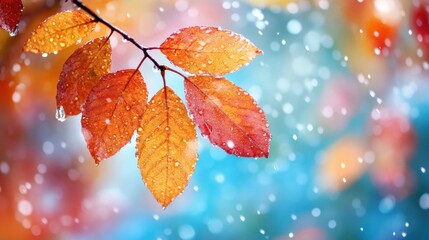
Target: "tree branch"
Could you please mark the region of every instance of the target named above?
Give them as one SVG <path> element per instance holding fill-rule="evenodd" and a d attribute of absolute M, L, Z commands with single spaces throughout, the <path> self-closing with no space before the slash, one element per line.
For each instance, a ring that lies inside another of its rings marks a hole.
<path fill-rule="evenodd" d="M 128 41 L 134 45 L 138 48 L 143 51 L 144 55 L 144 57 L 147 57 L 158 69 L 162 69 L 163 67 L 146 51 L 151 50 L 156 48 L 148 48 L 144 47 L 140 44 L 137 41 L 122 30 L 108 22 L 99 16 L 92 10 L 85 5 L 79 0 L 72 0 L 72 3 L 83 10 L 91 16 L 93 17 L 96 22 L 100 22 L 101 23 L 107 27 L 112 31 L 116 32 L 121 35 L 124 39 Z"/>

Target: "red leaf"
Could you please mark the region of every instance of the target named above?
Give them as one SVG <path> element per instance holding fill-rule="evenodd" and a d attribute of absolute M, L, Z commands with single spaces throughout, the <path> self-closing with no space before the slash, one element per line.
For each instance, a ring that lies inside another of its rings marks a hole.
<path fill-rule="evenodd" d="M 194 76 L 188 78 L 185 82 L 186 97 L 189 109 L 202 134 L 207 136 L 212 143 L 222 148 L 228 153 L 239 156 L 250 157 L 268 157 L 269 153 L 269 143 L 271 138 L 266 118 L 262 110 L 249 94 L 226 79 L 209 76 Z"/>
<path fill-rule="evenodd" d="M 15 35 L 17 32 L 17 27 L 19 23 L 22 13 L 23 8 L 22 1 L 20 0 L 0 0 L 0 26 L 7 31 L 12 35 Z"/>
<path fill-rule="evenodd" d="M 85 104 L 82 117 L 82 131 L 90 152 L 97 163 L 113 155 L 129 142 L 134 132 L 137 128 L 144 112 L 147 101 L 147 89 L 140 72 L 136 70 L 130 69 L 107 74 L 101 78 L 91 91 Z"/>
<path fill-rule="evenodd" d="M 111 50 L 110 41 L 105 37 L 94 39 L 78 49 L 68 58 L 63 67 L 57 87 L 57 94 L 56 98 L 58 107 L 63 106 L 66 115 L 75 115 L 80 113 L 87 98 L 91 90 L 100 79 L 104 75 L 110 72 L 111 62 Z"/>

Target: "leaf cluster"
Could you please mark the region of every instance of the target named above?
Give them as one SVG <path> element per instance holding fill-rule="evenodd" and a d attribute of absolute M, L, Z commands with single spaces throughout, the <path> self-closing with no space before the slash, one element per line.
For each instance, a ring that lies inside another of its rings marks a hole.
<path fill-rule="evenodd" d="M 24 51 L 44 55 L 57 52 L 80 42 L 92 32 L 97 24 L 101 24 L 111 29 L 110 35 L 88 41 L 74 51 L 64 64 L 57 84 L 57 118 L 63 122 L 67 117 L 82 113 L 81 123 L 83 135 L 87 144 L 89 151 L 97 164 L 115 154 L 130 141 L 133 134 L 137 132 L 136 156 L 143 180 L 159 203 L 164 207 L 170 204 L 176 196 L 184 190 L 194 170 L 197 159 L 198 140 L 195 127 L 215 145 L 233 155 L 247 157 L 268 157 L 271 137 L 267 120 L 262 110 L 247 92 L 226 79 L 223 75 L 233 72 L 246 65 L 262 52 L 244 37 L 231 31 L 213 27 L 196 26 L 184 28 L 172 34 L 158 47 L 147 48 L 140 45 L 122 31 L 101 18 L 78 0 L 72 0 L 80 9 L 58 13 L 43 21 L 33 32 L 23 47 Z M 112 49 L 109 38 L 115 32 L 132 41 L 134 45 L 142 51 L 143 56 L 136 69 L 125 69 L 111 72 Z M 144 78 L 139 68 L 147 60 L 151 61 L 160 71 L 163 87 L 148 101 L 148 92 Z M 186 101 L 186 105 L 166 83 L 166 70 L 183 77 Z M 187 76 L 172 68 L 158 63 L 148 52 L 159 49 L 174 65 L 191 74 Z M 13 32 L 20 17 L 16 17 L 11 21 L 4 21 L 4 12 L 1 23 L 3 28 Z"/>

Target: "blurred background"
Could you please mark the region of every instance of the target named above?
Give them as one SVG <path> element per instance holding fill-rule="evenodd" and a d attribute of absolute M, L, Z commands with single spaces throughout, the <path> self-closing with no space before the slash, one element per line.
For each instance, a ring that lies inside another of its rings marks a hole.
<path fill-rule="evenodd" d="M 267 116 L 272 134 L 271 153 L 268 159 L 249 159 L 230 156 L 200 137 L 199 158 L 195 172 L 183 194 L 163 211 L 142 182 L 135 155 L 135 138 L 116 155 L 97 166 L 89 154 L 81 133 L 80 116 L 70 117 L 63 123 L 55 120 L 56 86 L 63 63 L 78 46 L 45 57 L 20 52 L 23 44 L 33 29 L 45 18 L 73 6 L 62 1 L 23 0 L 24 8 L 19 34 L 12 37 L 5 31 L 0 30 L 0 239 L 279 239 L 429 239 L 429 178 L 427 173 L 429 148 L 429 1 L 406 0 L 160 0 L 133 1 L 129 0 L 93 0 L 84 2 L 106 19 L 127 32 L 145 46 L 159 46 L 167 36 L 183 27 L 197 25 L 219 26 L 242 34 L 265 52 L 248 66 L 226 77 L 248 91 L 263 108 Z M 114 34 L 111 39 L 113 50 L 112 71 L 136 67 L 142 56 L 133 46 Z M 160 76 L 148 61 L 141 69 L 151 96 L 163 85 Z M 167 78 L 168 83 L 183 99 L 183 81 L 171 73 Z M 101 24 L 89 39 L 109 33 Z M 155 51 L 154 56 L 164 64 L 172 65 Z"/>

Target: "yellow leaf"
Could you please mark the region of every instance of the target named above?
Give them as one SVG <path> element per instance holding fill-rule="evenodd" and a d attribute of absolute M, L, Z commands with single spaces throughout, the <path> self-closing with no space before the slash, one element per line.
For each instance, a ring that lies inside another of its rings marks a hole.
<path fill-rule="evenodd" d="M 45 20 L 32 32 L 31 36 L 24 45 L 23 50 L 27 52 L 40 53 L 51 53 L 56 52 L 79 42 L 83 38 L 93 31 L 96 23 L 92 18 L 82 11 L 76 10 L 72 11 L 64 11 L 50 17 Z"/>
<path fill-rule="evenodd" d="M 246 65 L 258 55 L 263 52 L 244 37 L 229 30 L 223 30 L 213 27 L 203 27 L 195 26 L 182 29 L 168 37 L 160 46 L 161 52 L 175 65 L 190 73 L 199 74 L 222 75 L 235 71 Z"/>
<path fill-rule="evenodd" d="M 197 152 L 198 147 L 196 134 L 195 125 L 188 116 L 185 106 L 177 95 L 170 88 L 166 87 L 158 92 L 149 103 L 144 114 L 141 122 L 141 126 L 138 130 L 137 149 L 137 155 L 139 167 L 144 181 L 147 186 L 159 203 L 164 207 L 170 204 L 178 194 L 182 192 L 186 186 L 190 177 L 194 171 L 195 164 L 198 157 Z"/>

